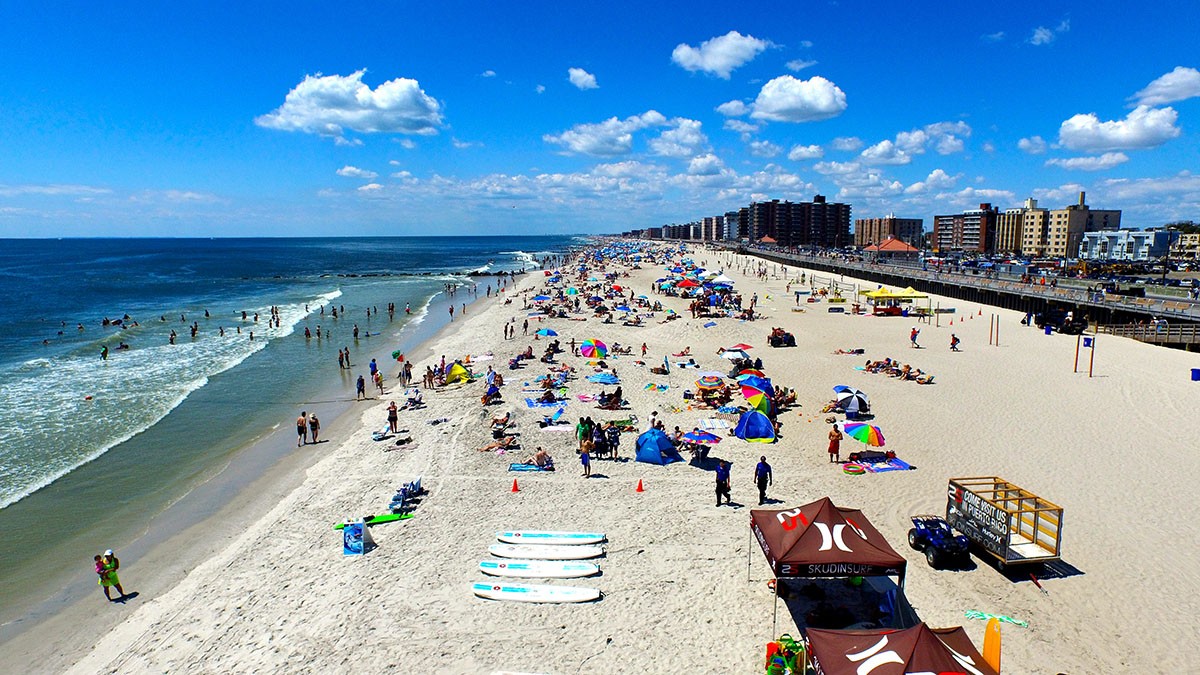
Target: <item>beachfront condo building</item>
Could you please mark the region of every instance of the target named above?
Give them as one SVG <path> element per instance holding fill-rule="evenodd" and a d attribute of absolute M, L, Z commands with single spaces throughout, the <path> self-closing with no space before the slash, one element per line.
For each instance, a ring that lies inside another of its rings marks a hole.
<path fill-rule="evenodd" d="M 816 195 L 811 202 L 772 201 L 751 203 L 749 207 L 749 240 L 761 242 L 767 239 L 784 247 L 803 247 L 838 248 L 850 244 L 850 218 L 851 208 L 848 204 L 828 202 L 823 195 Z"/>
<path fill-rule="evenodd" d="M 1194 260 L 1200 257 L 1200 232 L 1193 232 L 1191 233 L 1181 233 L 1177 240 L 1171 245 L 1170 252 L 1171 257 L 1177 259 L 1187 259 Z"/>
<path fill-rule="evenodd" d="M 923 226 L 923 220 L 919 218 L 898 218 L 893 214 L 880 218 L 867 218 L 855 220 L 853 237 L 855 247 L 863 247 L 880 244 L 891 238 L 896 239 L 918 248 L 922 246 L 924 237 Z"/>
<path fill-rule="evenodd" d="M 996 229 L 999 216 L 998 209 L 987 203 L 982 203 L 978 209 L 968 210 L 958 214 L 935 216 L 932 243 L 933 250 L 937 253 L 963 252 L 984 253 L 992 252 L 995 248 Z"/>
<path fill-rule="evenodd" d="M 1093 209 L 1085 203 L 1086 193 L 1080 191 L 1077 203 L 1064 208 L 1051 210 L 1039 209 L 1026 210 L 1021 235 L 1021 252 L 1027 256 L 1050 257 L 1071 257 L 1077 255 L 1083 235 L 1088 232 L 1102 232 L 1119 230 L 1122 211 Z"/>
<path fill-rule="evenodd" d="M 1158 260 L 1169 253 L 1172 243 L 1180 237 L 1178 232 L 1167 230 L 1127 230 L 1088 232 L 1082 233 L 1078 254 L 1079 259 L 1090 260 L 1146 261 Z"/>
<path fill-rule="evenodd" d="M 1037 199 L 1027 198 L 1021 208 L 1007 209 L 997 217 L 995 252 L 1009 254 L 1018 254 L 1039 240 L 1047 225 L 1049 209 L 1039 208 Z"/>

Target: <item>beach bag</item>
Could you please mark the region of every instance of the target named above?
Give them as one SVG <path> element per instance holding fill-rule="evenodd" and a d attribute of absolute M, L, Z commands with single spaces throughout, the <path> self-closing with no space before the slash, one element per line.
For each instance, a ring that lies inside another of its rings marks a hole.
<path fill-rule="evenodd" d="M 767 644 L 767 652 L 766 671 L 767 675 L 785 675 L 791 673 L 803 672 L 797 670 L 797 663 L 803 664 L 803 659 L 797 658 L 804 653 L 803 645 L 797 642 L 788 634 L 783 634 L 777 640 Z"/>

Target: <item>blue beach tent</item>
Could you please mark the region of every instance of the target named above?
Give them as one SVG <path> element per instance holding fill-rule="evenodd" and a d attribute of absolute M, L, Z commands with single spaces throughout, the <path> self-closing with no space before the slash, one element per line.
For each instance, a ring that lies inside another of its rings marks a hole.
<path fill-rule="evenodd" d="M 636 442 L 636 461 L 660 465 L 664 465 L 674 462 L 684 461 L 665 433 L 657 429 L 652 429 L 639 436 Z"/>
<path fill-rule="evenodd" d="M 742 414 L 734 431 L 735 436 L 749 442 L 770 443 L 775 442 L 776 438 L 773 425 L 768 417 L 758 410 L 750 410 Z"/>

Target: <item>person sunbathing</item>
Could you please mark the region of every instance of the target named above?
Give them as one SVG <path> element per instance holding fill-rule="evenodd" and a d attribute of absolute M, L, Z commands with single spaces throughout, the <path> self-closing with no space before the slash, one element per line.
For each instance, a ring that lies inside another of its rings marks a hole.
<path fill-rule="evenodd" d="M 553 403 L 558 401 L 556 393 L 553 389 L 547 389 L 541 396 L 539 399 L 540 402 L 545 403 Z"/>
<path fill-rule="evenodd" d="M 495 441 L 479 448 L 479 452 L 483 452 L 512 449 L 518 446 L 518 444 L 515 436 L 509 435 Z"/>
<path fill-rule="evenodd" d="M 496 416 L 492 418 L 491 423 L 492 428 L 501 428 L 506 427 L 511 419 L 511 410 L 502 416 Z"/>
<path fill-rule="evenodd" d="M 537 466 L 545 470 L 553 470 L 553 458 L 548 452 L 539 446 L 534 454 L 525 460 L 523 464 Z"/>
<path fill-rule="evenodd" d="M 833 354 L 842 355 L 861 355 L 865 353 L 865 349 L 859 348 L 848 349 L 839 349 L 833 352 Z"/>
<path fill-rule="evenodd" d="M 533 359 L 533 349 L 531 344 L 524 352 L 518 355 L 518 359 Z"/>

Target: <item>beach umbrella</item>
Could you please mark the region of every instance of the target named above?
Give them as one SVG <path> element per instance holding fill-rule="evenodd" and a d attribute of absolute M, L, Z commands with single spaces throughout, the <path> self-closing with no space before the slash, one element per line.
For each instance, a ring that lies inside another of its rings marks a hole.
<path fill-rule="evenodd" d="M 753 348 L 752 346 L 744 343 L 739 343 L 729 348 L 729 349 L 734 350 L 748 350 Z"/>
<path fill-rule="evenodd" d="M 843 430 L 846 435 L 869 446 L 876 447 L 880 447 L 885 445 L 885 439 L 880 429 L 873 425 L 863 423 L 849 422 L 843 425 Z"/>
<path fill-rule="evenodd" d="M 538 295 L 533 298 L 533 301 L 538 302 L 547 301 L 551 299 L 549 296 L 543 295 Z"/>
<path fill-rule="evenodd" d="M 845 387 L 841 390 L 835 389 L 839 407 L 848 410 L 853 402 L 856 411 L 864 411 L 869 409 L 869 400 L 866 393 L 852 387 Z"/>
<path fill-rule="evenodd" d="M 622 286 L 614 284 L 612 287 L 614 291 L 622 291 Z"/>
<path fill-rule="evenodd" d="M 720 355 L 721 357 L 732 361 L 740 359 L 749 359 L 748 353 L 740 349 L 730 349 L 722 351 Z"/>
<path fill-rule="evenodd" d="M 757 390 L 748 390 L 754 393 L 745 397 L 751 408 L 752 408 L 770 416 L 771 410 L 772 400 L 763 392 Z M 748 391 L 743 389 L 744 394 Z"/>
<path fill-rule="evenodd" d="M 558 334 L 556 331 L 550 328 L 543 328 L 536 331 L 536 334 L 540 336 L 557 336 Z"/>
<path fill-rule="evenodd" d="M 569 287 L 566 292 L 567 295 L 571 296 L 578 295 L 579 293 L 578 289 L 575 287 Z"/>
<path fill-rule="evenodd" d="M 633 310 L 629 307 L 625 305 L 619 305 L 614 308 L 615 310 L 625 312 L 629 312 Z"/>
<path fill-rule="evenodd" d="M 604 358 L 607 354 L 607 346 L 602 341 L 593 339 L 585 339 L 580 346 L 580 352 L 584 357 L 591 358 Z"/>
<path fill-rule="evenodd" d="M 695 383 L 698 388 L 704 390 L 714 390 L 719 389 L 724 386 L 724 379 L 718 375 L 711 374 L 707 374 L 700 377 Z"/>
<path fill-rule="evenodd" d="M 639 299 L 648 299 L 648 296 L 643 294 L 636 297 Z"/>
<path fill-rule="evenodd" d="M 739 384 L 744 395 L 749 396 L 746 390 L 752 390 L 764 393 L 771 397 L 775 394 L 773 386 L 768 378 L 756 376 L 750 376 L 748 377 L 739 379 Z"/>
<path fill-rule="evenodd" d="M 676 284 L 681 288 L 693 288 L 699 286 L 699 284 L 693 280 L 687 279 Z"/>
<path fill-rule="evenodd" d="M 683 434 L 682 439 L 688 442 L 701 444 L 714 445 L 721 441 L 720 437 L 707 431 L 697 430 Z"/>
<path fill-rule="evenodd" d="M 765 377 L 765 373 L 759 369 L 751 368 L 746 368 L 738 372 L 738 377 L 739 381 L 745 376 L 752 376 Z"/>

